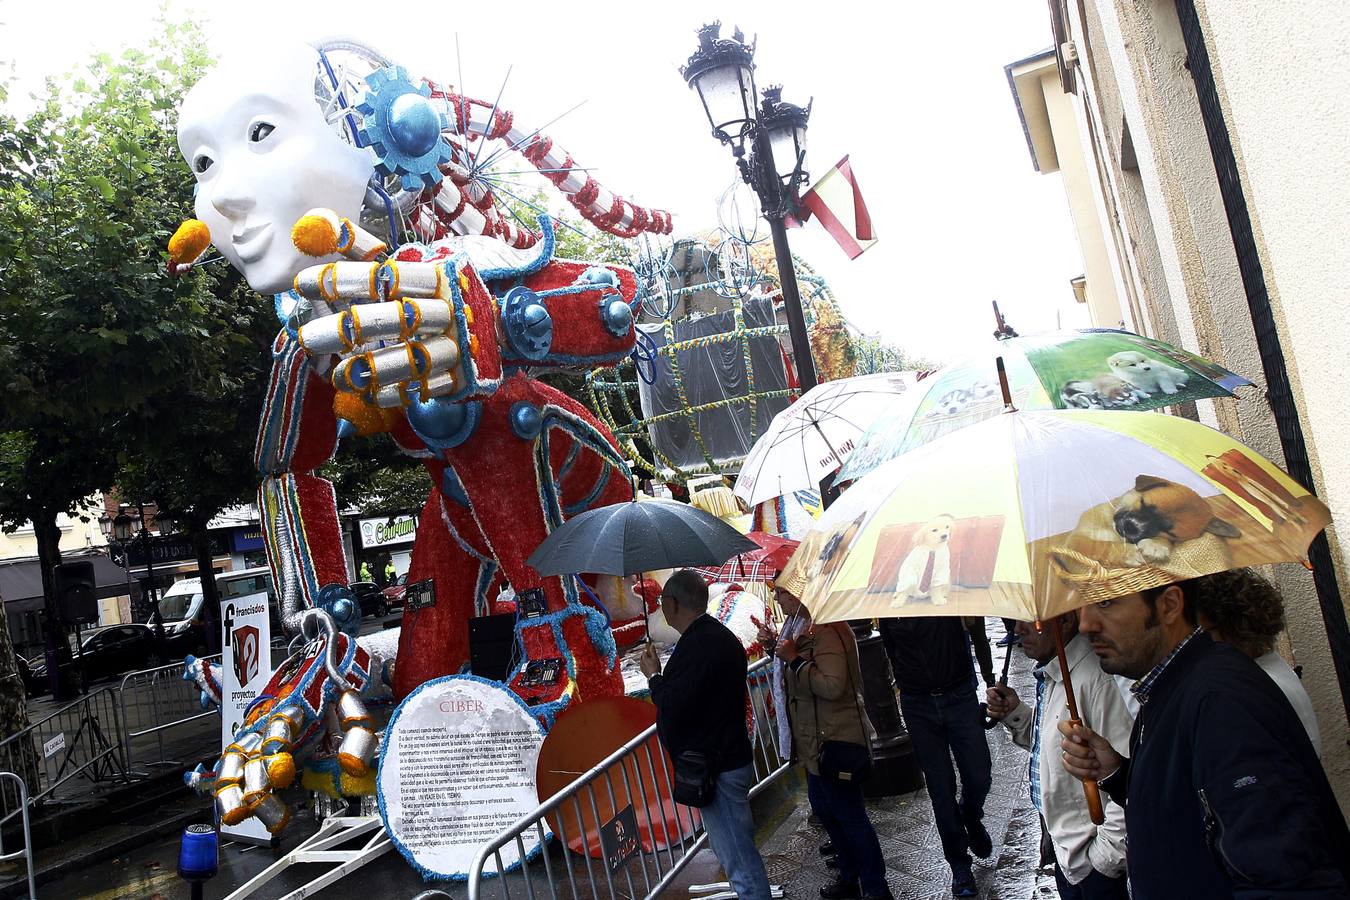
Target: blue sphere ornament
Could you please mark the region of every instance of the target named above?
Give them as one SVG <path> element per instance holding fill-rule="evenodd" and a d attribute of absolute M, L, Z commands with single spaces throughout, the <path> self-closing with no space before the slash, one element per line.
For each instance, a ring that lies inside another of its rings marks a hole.
<path fill-rule="evenodd" d="M 417 93 L 408 92 L 398 96 L 389 107 L 389 134 L 397 148 L 406 155 L 421 157 L 432 150 L 440 136 L 441 118 L 428 99 Z"/>
<path fill-rule="evenodd" d="M 410 425 L 417 436 L 429 447 L 435 450 L 449 449 L 460 445 L 473 434 L 481 414 L 481 405 L 477 402 L 460 402 L 441 397 L 435 397 L 424 400 L 415 397 L 405 410 Z"/>
<path fill-rule="evenodd" d="M 436 187 L 444 178 L 439 166 L 452 160 L 452 150 L 440 133 L 448 127 L 448 119 L 430 100 L 431 87 L 425 82 L 414 84 L 406 70 L 398 66 L 387 66 L 366 76 L 366 87 L 354 108 L 363 118 L 358 134 L 361 141 L 372 148 L 377 155 L 376 170 L 381 175 L 399 177 L 403 190 L 419 190 Z"/>
<path fill-rule="evenodd" d="M 600 303 L 600 317 L 607 331 L 616 338 L 626 337 L 633 323 L 634 317 L 631 307 L 618 295 L 611 294 L 601 298 Z"/>
<path fill-rule="evenodd" d="M 508 291 L 501 303 L 501 316 L 507 343 L 514 353 L 527 360 L 538 361 L 547 356 L 551 348 L 553 329 L 552 318 L 542 299 L 529 288 L 518 286 Z"/>
<path fill-rule="evenodd" d="M 534 440 L 541 433 L 543 422 L 542 413 L 538 406 L 527 401 L 519 401 L 512 405 L 509 412 L 510 422 L 514 433 L 523 440 Z"/>
<path fill-rule="evenodd" d="M 322 587 L 316 599 L 318 607 L 326 612 L 333 618 L 335 626 L 344 633 L 355 638 L 359 632 L 362 620 L 360 609 L 350 589 L 345 585 L 335 583 Z"/>

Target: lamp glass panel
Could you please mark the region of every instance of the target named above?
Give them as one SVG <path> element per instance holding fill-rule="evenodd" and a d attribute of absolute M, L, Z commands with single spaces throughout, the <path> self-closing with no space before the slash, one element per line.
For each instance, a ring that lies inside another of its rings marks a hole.
<path fill-rule="evenodd" d="M 753 87 L 749 69 L 733 65 L 727 65 L 710 69 L 697 78 L 695 85 L 705 106 L 711 123 L 715 131 L 722 131 L 730 137 L 737 137 L 742 130 L 742 125 L 753 116 Z"/>

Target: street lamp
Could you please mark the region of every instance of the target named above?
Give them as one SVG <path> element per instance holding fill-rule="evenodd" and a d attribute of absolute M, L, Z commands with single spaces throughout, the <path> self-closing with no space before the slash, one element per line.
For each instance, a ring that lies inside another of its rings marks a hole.
<path fill-rule="evenodd" d="M 150 597 L 152 605 L 152 619 L 158 639 L 162 642 L 164 638 L 162 619 L 153 563 L 153 552 L 149 533 L 145 526 L 146 520 L 143 503 L 139 508 L 139 518 L 135 519 L 123 511 L 111 519 L 105 514 L 99 518 L 100 528 L 106 538 L 111 538 L 121 545 L 129 581 L 131 566 L 128 544 L 133 536 L 132 525 L 134 521 L 139 524 L 138 538 L 145 558 Z"/>
<path fill-rule="evenodd" d="M 756 104 L 754 44 L 745 45 L 743 33 L 737 28 L 730 39 L 720 37 L 720 21 L 699 29 L 699 46 L 681 71 L 688 85 L 698 93 L 714 137 L 730 147 L 743 180 L 755 191 L 771 231 L 799 384 L 803 393 L 816 385 L 817 380 L 785 227 L 785 218 L 796 210 L 797 190 L 805 179 L 805 143 L 810 104 L 805 108 L 781 101 L 781 85 L 765 89 L 762 106 Z"/>

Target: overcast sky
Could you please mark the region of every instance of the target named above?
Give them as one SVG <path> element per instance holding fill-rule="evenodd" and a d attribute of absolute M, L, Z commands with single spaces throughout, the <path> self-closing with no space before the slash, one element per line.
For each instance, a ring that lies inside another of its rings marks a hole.
<path fill-rule="evenodd" d="M 785 100 L 802 103 L 815 96 L 809 132 L 809 168 L 819 176 L 848 153 L 881 240 L 857 261 L 850 261 L 816 224 L 791 233 L 792 248 L 828 280 L 851 322 L 923 356 L 946 359 L 992 332 L 991 299 L 1021 332 L 1087 324 L 1085 308 L 1074 303 L 1068 280 L 1083 272 L 1059 176 L 1034 172 L 1002 66 L 1051 45 L 1045 0 L 978 0 L 962 3 L 649 2 L 508 2 L 461 4 L 396 4 L 342 0 L 315 3 L 245 0 L 210 5 L 173 0 L 173 15 L 198 18 L 218 55 L 267 33 L 308 39 L 340 33 L 365 39 L 416 73 L 492 101 L 513 65 L 501 102 L 529 130 L 540 126 L 582 100 L 585 104 L 545 130 L 605 186 L 644 205 L 673 211 L 677 234 L 716 226 L 718 199 L 734 179 L 731 154 L 710 136 L 702 108 L 677 71 L 696 46 L 696 28 L 716 18 L 758 37 L 758 84 L 783 83 Z M 130 45 L 149 36 L 158 0 L 64 3 L 0 0 L 0 59 L 12 60 L 21 88 L 69 70 L 91 53 Z"/>

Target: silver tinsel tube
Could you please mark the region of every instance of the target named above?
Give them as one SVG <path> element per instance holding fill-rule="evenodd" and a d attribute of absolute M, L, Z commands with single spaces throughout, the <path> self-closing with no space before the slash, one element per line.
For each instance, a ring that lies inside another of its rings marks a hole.
<path fill-rule="evenodd" d="M 249 759 L 244 768 L 243 801 L 250 808 L 255 807 L 265 797 L 270 786 L 270 779 L 267 772 L 267 765 L 261 757 L 254 757 Z"/>
<path fill-rule="evenodd" d="M 369 771 L 378 743 L 374 732 L 363 726 L 355 726 L 347 730 L 339 747 L 338 756 L 339 765 L 345 773 L 354 776 L 361 776 Z"/>
<path fill-rule="evenodd" d="M 239 784 L 243 779 L 245 760 L 244 755 L 232 746 L 224 755 L 220 769 L 217 775 L 217 784 L 222 787 L 229 784 Z"/>
<path fill-rule="evenodd" d="M 216 793 L 216 801 L 222 823 L 229 825 L 237 825 L 249 816 L 250 812 L 243 799 L 241 788 L 236 783 L 219 788 Z"/>
<path fill-rule="evenodd" d="M 268 832 L 272 834 L 278 833 L 290 822 L 292 815 L 291 811 L 287 805 L 274 795 L 269 795 L 254 809 L 254 815 L 261 821 Z"/>
<path fill-rule="evenodd" d="M 340 725 L 345 732 L 355 726 L 371 727 L 372 723 L 371 716 L 355 690 L 347 689 L 340 694 L 337 705 L 337 713 Z"/>

